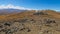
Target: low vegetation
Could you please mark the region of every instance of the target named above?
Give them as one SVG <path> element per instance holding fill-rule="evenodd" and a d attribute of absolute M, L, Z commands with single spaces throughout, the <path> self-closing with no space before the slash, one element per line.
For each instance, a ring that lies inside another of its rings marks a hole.
<path fill-rule="evenodd" d="M 22 12 L 14 14 L 2 15 L 0 15 L 0 34 L 60 34 L 60 16 L 59 12 L 58 12 L 51 10 L 46 10 L 38 11 L 36 12 L 35 10 L 31 10 L 31 11 Z"/>

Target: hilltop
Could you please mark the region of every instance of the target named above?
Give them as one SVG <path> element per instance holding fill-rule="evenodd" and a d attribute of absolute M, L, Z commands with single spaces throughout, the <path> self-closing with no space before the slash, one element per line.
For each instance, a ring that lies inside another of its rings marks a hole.
<path fill-rule="evenodd" d="M 38 10 L 40 11 L 32 10 L 27 11 L 29 10 L 24 10 L 26 11 L 21 12 L 23 11 L 17 13 L 15 12 L 14 14 L 12 13 L 6 15 L 2 14 L 4 15 L 0 15 L 0 34 L 60 34 L 60 12 L 59 12 L 52 10 Z M 4 9 L 4 11 L 5 11 L 5 10 Z"/>

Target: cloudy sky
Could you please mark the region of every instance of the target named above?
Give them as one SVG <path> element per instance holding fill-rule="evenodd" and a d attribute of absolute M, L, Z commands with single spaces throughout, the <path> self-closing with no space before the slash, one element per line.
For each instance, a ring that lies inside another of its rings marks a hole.
<path fill-rule="evenodd" d="M 0 0 L 0 8 L 4 8 L 8 7 L 11 8 L 9 7 L 14 8 L 14 7 L 19 9 L 23 8 L 21 9 L 23 9 L 27 8 L 25 9 L 35 9 L 39 10 L 48 9 L 56 10 L 60 10 L 60 0 Z M 22 8 L 20 8 L 20 7 L 21 7 Z"/>

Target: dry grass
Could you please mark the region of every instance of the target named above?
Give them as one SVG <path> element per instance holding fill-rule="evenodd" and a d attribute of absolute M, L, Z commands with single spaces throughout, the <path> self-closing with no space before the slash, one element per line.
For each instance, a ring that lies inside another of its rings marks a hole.
<path fill-rule="evenodd" d="M 41 11 L 43 12 L 43 14 L 39 14 L 37 15 L 33 13 L 39 13 L 34 11 L 34 10 L 31 11 L 22 12 L 14 14 L 2 15 L 0 17 L 0 25 L 1 23 L 0 28 L 0 34 L 60 34 L 60 13 L 50 10 Z M 6 23 L 5 25 L 3 24 Z M 45 14 L 46 13 L 48 14 Z M 1 27 L 1 25 L 2 25 L 2 26 Z M 11 26 L 8 26 L 9 25 Z"/>

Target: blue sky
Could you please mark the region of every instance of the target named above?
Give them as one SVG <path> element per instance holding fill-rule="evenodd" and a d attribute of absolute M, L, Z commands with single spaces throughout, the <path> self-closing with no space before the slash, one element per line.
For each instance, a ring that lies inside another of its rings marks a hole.
<path fill-rule="evenodd" d="M 59 10 L 60 10 L 60 0 L 0 0 L 0 5 L 6 5 L 11 4 L 16 6 L 20 6 L 28 8 L 41 10 L 46 9 Z"/>

